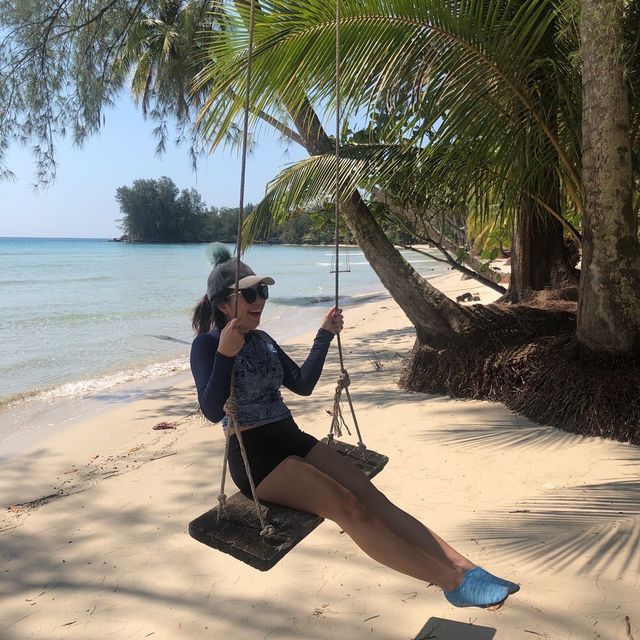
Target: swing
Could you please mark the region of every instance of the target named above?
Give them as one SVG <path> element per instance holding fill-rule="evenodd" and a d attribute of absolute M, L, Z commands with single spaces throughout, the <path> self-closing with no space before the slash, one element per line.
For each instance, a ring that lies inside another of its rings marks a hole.
<path fill-rule="evenodd" d="M 324 520 L 320 516 L 269 503 L 260 503 L 257 496 L 241 433 L 235 421 L 235 402 L 234 377 L 232 373 L 230 398 L 225 406 L 230 425 L 237 437 L 251 489 L 253 501 L 238 492 L 228 499 L 224 492 L 228 454 L 229 436 L 226 442 L 218 506 L 208 511 L 189 523 L 189 534 L 201 543 L 223 552 L 261 571 L 270 569 Z M 370 478 L 375 477 L 388 462 L 388 457 L 367 449 L 363 442 L 349 391 L 349 377 L 344 365 L 340 334 L 336 335 L 341 371 L 335 391 L 330 432 L 322 441 L 359 468 Z M 255 6 L 255 0 L 251 0 L 244 112 L 244 121 L 236 259 L 235 301 L 237 314 L 241 232 L 244 207 L 244 190 L 246 170 L 248 127 Z M 340 0 L 336 0 L 336 131 L 335 260 L 335 307 L 339 307 L 339 273 L 347 269 L 339 269 L 339 213 L 340 191 L 339 156 L 340 106 Z M 334 439 L 341 435 L 342 427 L 348 429 L 343 417 L 340 402 L 343 391 L 347 399 L 358 438 L 358 445 L 353 445 Z"/>

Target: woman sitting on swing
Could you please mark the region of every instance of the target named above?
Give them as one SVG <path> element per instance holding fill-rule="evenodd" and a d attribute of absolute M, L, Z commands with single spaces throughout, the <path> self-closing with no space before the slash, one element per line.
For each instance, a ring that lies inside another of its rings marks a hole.
<path fill-rule="evenodd" d="M 472 563 L 417 520 L 390 502 L 370 481 L 364 473 L 326 445 L 299 429 L 282 399 L 279 389 L 282 384 L 299 395 L 310 395 L 319 379 L 331 339 L 344 328 L 341 309 L 332 308 L 325 316 L 304 365 L 298 367 L 266 333 L 257 330 L 273 279 L 256 275 L 244 262 L 239 264 L 239 293 L 235 318 L 235 294 L 236 261 L 223 245 L 214 245 L 211 257 L 214 267 L 208 278 L 207 293 L 194 308 L 193 325 L 197 335 L 191 349 L 191 366 L 202 411 L 212 423 L 222 420 L 225 430 L 229 427 L 224 406 L 230 394 L 231 375 L 235 363 L 236 424 L 241 429 L 258 499 L 322 516 L 337 523 L 365 553 L 382 564 L 408 575 L 440 586 L 449 602 L 456 606 L 494 607 L 499 605 L 519 589 L 518 585 L 496 577 Z M 232 478 L 243 494 L 252 497 L 236 434 L 226 433 L 229 438 L 229 465 Z"/>

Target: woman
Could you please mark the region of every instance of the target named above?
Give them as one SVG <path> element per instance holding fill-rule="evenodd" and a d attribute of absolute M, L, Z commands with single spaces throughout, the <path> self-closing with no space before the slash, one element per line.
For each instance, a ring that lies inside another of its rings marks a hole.
<path fill-rule="evenodd" d="M 244 263 L 239 264 L 239 293 L 237 299 L 234 292 L 236 263 L 224 245 L 214 245 L 211 258 L 214 267 L 208 278 L 207 293 L 194 308 L 193 325 L 197 335 L 191 349 L 191 365 L 202 411 L 213 423 L 222 420 L 229 441 L 229 465 L 232 477 L 242 493 L 252 497 L 236 435 L 230 432 L 224 405 L 230 392 L 232 372 L 235 364 L 236 423 L 241 430 L 259 499 L 315 514 L 334 521 L 347 532 L 362 550 L 380 563 L 421 580 L 436 584 L 442 588 L 448 601 L 455 606 L 496 607 L 519 589 L 518 585 L 496 577 L 475 565 L 414 518 L 390 502 L 361 471 L 327 446 L 299 429 L 282 399 L 279 389 L 281 384 L 301 395 L 310 395 L 319 379 L 331 340 L 343 327 L 342 311 L 335 308 L 326 313 L 304 365 L 298 367 L 267 334 L 257 329 L 268 297 L 268 285 L 276 284 L 272 278 L 257 275 Z"/>

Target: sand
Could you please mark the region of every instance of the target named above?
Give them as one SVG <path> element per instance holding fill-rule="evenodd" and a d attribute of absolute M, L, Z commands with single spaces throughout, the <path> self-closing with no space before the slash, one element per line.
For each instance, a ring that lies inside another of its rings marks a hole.
<path fill-rule="evenodd" d="M 390 297 L 348 310 L 343 338 L 356 408 L 368 447 L 389 455 L 391 461 L 375 482 L 391 499 L 431 527 L 476 562 L 523 585 L 499 612 L 450 607 L 437 588 L 396 573 L 367 558 L 337 526 L 326 521 L 273 569 L 263 574 L 188 537 L 188 522 L 216 504 L 223 447 L 220 429 L 195 416 L 196 402 L 189 374 L 168 379 L 166 388 L 68 427 L 4 462 L 0 474 L 0 572 L 0 639 L 81 638 L 385 639 L 510 640 L 519 639 L 640 640 L 640 512 L 639 449 L 630 445 L 568 434 L 515 415 L 501 404 L 408 393 L 395 384 L 413 341 L 413 329 Z M 320 438 L 327 431 L 336 371 L 334 348 L 317 389 L 311 398 L 286 397 L 300 425 Z M 496 294 L 453 272 L 434 281 L 452 296 L 477 291 L 486 302 Z M 307 336 L 290 341 L 287 351 L 302 358 L 311 339 Z M 164 420 L 176 428 L 156 431 L 153 426 Z"/>

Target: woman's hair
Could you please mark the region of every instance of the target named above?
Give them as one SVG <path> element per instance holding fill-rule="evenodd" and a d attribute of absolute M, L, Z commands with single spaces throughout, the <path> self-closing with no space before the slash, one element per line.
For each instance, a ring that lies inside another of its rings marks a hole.
<path fill-rule="evenodd" d="M 221 331 L 227 323 L 225 316 L 218 306 L 229 298 L 229 288 L 236 278 L 238 266 L 240 270 L 240 278 L 250 275 L 255 275 L 253 271 L 245 264 L 241 262 L 236 266 L 236 260 L 232 261 L 230 250 L 223 244 L 217 242 L 209 245 L 207 249 L 208 258 L 213 267 L 207 282 L 207 293 L 197 302 L 192 314 L 192 326 L 197 335 L 201 335 L 210 331 L 213 324 Z"/>
<path fill-rule="evenodd" d="M 218 296 L 211 302 L 206 294 L 197 302 L 193 310 L 192 317 L 192 326 L 197 335 L 201 335 L 210 331 L 213 324 L 221 331 L 227 323 L 227 321 L 223 313 L 217 305 L 225 301 L 228 297 L 227 291 Z"/>

